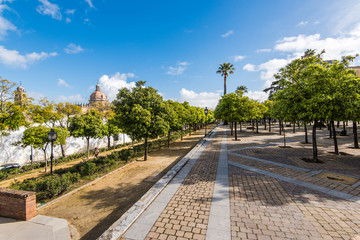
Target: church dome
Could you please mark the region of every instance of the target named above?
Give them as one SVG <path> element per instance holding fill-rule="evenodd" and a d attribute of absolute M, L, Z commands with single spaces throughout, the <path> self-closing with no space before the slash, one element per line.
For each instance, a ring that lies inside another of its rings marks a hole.
<path fill-rule="evenodd" d="M 100 87 L 99 82 L 96 86 L 96 90 L 91 94 L 89 103 L 92 104 L 98 102 L 107 102 L 108 100 L 107 101 L 107 97 L 100 89 Z"/>

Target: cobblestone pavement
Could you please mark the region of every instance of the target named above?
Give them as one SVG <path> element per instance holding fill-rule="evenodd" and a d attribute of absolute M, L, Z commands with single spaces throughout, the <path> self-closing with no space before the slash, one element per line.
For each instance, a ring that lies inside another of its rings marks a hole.
<path fill-rule="evenodd" d="M 360 184 L 348 185 L 314 177 L 315 172 L 324 171 L 340 173 L 360 178 L 360 171 L 356 162 L 360 160 L 359 156 L 344 156 L 322 155 L 322 159 L 327 158 L 322 164 L 305 163 L 301 158 L 311 156 L 308 149 L 302 148 L 299 144 L 290 148 L 279 148 L 272 135 L 252 137 L 250 141 L 233 141 L 225 127 L 221 127 L 190 171 L 187 176 L 159 216 L 144 239 L 214 239 L 209 233 L 209 228 L 214 227 L 208 220 L 218 213 L 211 213 L 212 206 L 217 203 L 213 201 L 220 194 L 213 187 L 225 178 L 219 177 L 218 163 L 224 150 L 227 157 L 228 167 L 228 176 L 229 185 L 225 184 L 230 196 L 221 200 L 229 202 L 230 209 L 224 209 L 224 213 L 229 210 L 230 225 L 229 234 L 234 239 L 349 239 L 360 234 Z M 122 239 L 139 239 L 130 237 L 125 234 Z"/>

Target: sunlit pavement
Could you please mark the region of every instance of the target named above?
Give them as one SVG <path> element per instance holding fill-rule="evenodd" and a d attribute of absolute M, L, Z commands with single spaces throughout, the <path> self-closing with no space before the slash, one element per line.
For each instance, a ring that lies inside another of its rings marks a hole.
<path fill-rule="evenodd" d="M 233 141 L 233 137 L 229 136 L 229 130 L 222 126 L 217 131 L 211 139 L 199 158 L 189 162 L 126 232 L 122 235 L 122 239 L 348 239 L 359 234 L 360 230 L 360 184 L 356 183 L 350 185 L 324 178 L 318 178 L 317 174 L 325 171 L 360 178 L 360 171 L 358 167 L 359 156 L 337 156 L 323 153 L 319 156 L 325 163 L 319 164 L 304 162 L 301 158 L 311 158 L 311 148 L 305 148 L 295 142 L 300 140 L 301 136 L 295 134 L 289 141 L 293 148 L 279 148 L 282 139 L 273 135 L 266 136 L 256 135 L 240 141 Z"/>

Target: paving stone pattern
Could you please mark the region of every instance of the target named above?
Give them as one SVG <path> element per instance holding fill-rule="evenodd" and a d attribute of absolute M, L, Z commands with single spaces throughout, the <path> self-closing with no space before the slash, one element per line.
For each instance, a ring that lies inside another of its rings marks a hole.
<path fill-rule="evenodd" d="M 205 239 L 211 204 L 212 197 L 214 189 L 214 184 L 219 156 L 220 143 L 221 138 L 214 138 L 204 153 L 199 158 L 187 177 L 158 219 L 145 239 Z"/>
<path fill-rule="evenodd" d="M 332 197 L 325 194 L 297 186 L 268 177 L 262 176 L 258 174 L 230 166 L 229 169 L 230 193 L 231 219 L 232 239 L 348 239 L 360 231 L 360 209 L 358 204 L 349 202 Z"/>
<path fill-rule="evenodd" d="M 324 187 L 346 193 L 356 196 L 360 196 L 360 186 L 354 188 L 354 187 L 349 186 L 332 181 L 318 178 L 310 176 L 310 170 L 319 170 L 319 168 L 313 169 L 309 168 L 309 172 L 296 171 L 296 170 L 284 167 L 276 166 L 272 164 L 256 161 L 242 157 L 234 156 L 229 154 L 229 161 L 239 162 L 240 163 L 249 166 L 268 171 L 284 176 L 299 180 L 310 183 L 315 184 L 319 186 Z M 255 156 L 259 158 L 261 157 L 268 160 L 273 158 L 272 156 L 273 154 L 272 149 L 258 149 L 254 148 L 256 149 L 255 153 L 264 152 L 270 152 L 269 157 Z M 298 149 L 292 149 L 292 152 L 287 152 L 288 159 L 297 153 Z M 245 150 L 245 155 L 255 155 L 251 148 Z M 286 163 L 285 159 L 284 161 L 285 156 L 282 156 L 282 158 L 278 157 L 276 162 Z M 353 170 L 349 173 L 355 176 L 359 174 L 358 170 Z M 327 164 L 318 164 L 317 166 L 321 165 L 325 170 L 328 165 Z M 337 168 L 341 170 L 340 165 L 344 165 L 338 162 L 339 168 Z M 279 152 L 284 149 L 275 149 Z M 239 151 L 235 151 L 240 154 L 240 149 Z"/>

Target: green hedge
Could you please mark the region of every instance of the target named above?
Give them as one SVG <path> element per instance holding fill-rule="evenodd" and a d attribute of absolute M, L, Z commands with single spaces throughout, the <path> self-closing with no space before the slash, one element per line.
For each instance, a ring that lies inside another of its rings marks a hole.
<path fill-rule="evenodd" d="M 95 174 L 103 175 L 112 170 L 124 164 L 132 158 L 142 156 L 144 152 L 144 144 L 140 144 L 132 148 L 124 149 L 110 154 L 106 156 L 102 156 L 88 161 L 79 163 L 69 168 L 58 169 L 54 171 L 54 175 L 47 174 L 47 175 L 36 178 L 31 178 L 27 179 L 22 182 L 15 181 L 15 182 L 11 184 L 10 188 L 22 190 L 32 191 L 36 192 L 38 202 L 51 199 L 59 195 L 68 190 L 71 185 L 77 182 L 81 179 L 86 179 Z M 166 145 L 168 140 L 167 139 L 159 139 L 149 142 L 149 149 L 154 149 Z M 176 133 L 169 138 L 172 142 L 180 137 L 180 133 Z"/>

